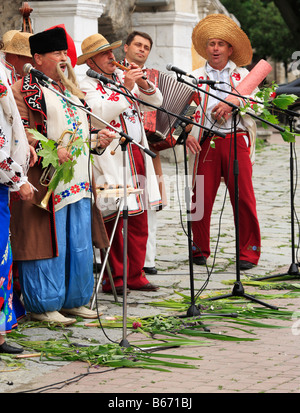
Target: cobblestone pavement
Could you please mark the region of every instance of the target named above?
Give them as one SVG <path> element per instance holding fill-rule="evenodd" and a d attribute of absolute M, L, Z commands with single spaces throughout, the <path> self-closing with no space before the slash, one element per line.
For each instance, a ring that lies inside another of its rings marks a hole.
<path fill-rule="evenodd" d="M 125 396 L 133 399 L 135 395 L 167 394 L 182 395 L 181 404 L 192 402 L 186 395 L 194 396 L 206 393 L 300 393 L 300 387 L 300 334 L 296 312 L 299 308 L 300 298 L 275 298 L 262 301 L 296 313 L 295 317 L 288 321 L 270 320 L 266 322 L 286 328 L 258 328 L 252 331 L 255 341 L 242 341 L 236 342 L 212 340 L 198 345 L 167 349 L 168 354 L 199 357 L 199 360 L 189 361 L 196 369 L 185 369 L 173 368 L 168 372 L 129 368 L 111 369 L 100 367 L 87 369 L 87 365 L 83 363 L 54 362 L 36 359 L 26 359 L 20 369 L 11 369 L 0 360 L 0 393 L 42 392 L 47 393 L 100 393 L 108 395 L 107 403 L 113 403 L 113 407 L 121 406 Z M 262 255 L 258 266 L 246 272 L 248 276 L 262 276 L 287 272 L 292 261 L 290 211 L 290 188 L 289 177 L 290 155 L 289 144 L 285 143 L 274 132 L 270 144 L 257 153 L 253 177 L 262 237 Z M 186 235 L 185 210 L 182 191 L 180 195 L 183 220 L 182 226 L 177 193 L 171 190 L 168 207 L 158 213 L 157 260 L 158 275 L 148 277 L 160 286 L 159 292 L 145 293 L 131 291 L 128 296 L 126 311 L 128 316 L 147 316 L 157 314 L 170 314 L 168 309 L 152 306 L 148 302 L 159 301 L 172 297 L 178 297 L 176 290 L 189 296 L 191 284 L 188 257 L 188 244 Z M 195 291 L 203 289 L 205 293 L 221 291 L 231 292 L 232 286 L 224 283 L 235 279 L 235 235 L 231 205 L 227 195 L 223 213 L 221 214 L 225 193 L 223 184 L 218 194 L 212 218 L 212 249 L 215 253 L 208 260 L 209 270 L 215 258 L 213 270 L 208 282 L 206 267 L 193 267 L 193 276 Z M 123 331 L 114 329 L 84 328 L 84 321 L 62 331 L 39 328 L 24 329 L 24 334 L 33 340 L 42 340 L 60 338 L 67 332 L 72 332 L 72 340 L 79 342 L 94 340 L 102 344 L 112 341 L 121 341 Z M 98 302 L 103 308 L 103 318 L 123 314 L 122 298 L 115 304 L 113 297 L 98 291 Z M 220 332 L 242 338 L 249 332 L 234 329 L 233 325 L 223 320 L 214 322 L 211 328 L 212 332 Z M 169 182 L 174 182 L 176 177 L 175 164 L 163 161 L 163 171 Z M 140 333 L 128 334 L 128 342 L 135 342 L 144 337 Z M 179 163 L 178 181 L 183 182 L 183 164 Z M 251 295 L 258 290 L 252 286 L 245 286 L 245 292 Z M 299 236 L 298 226 L 296 226 L 296 244 Z M 245 280 L 246 273 L 241 273 L 241 279 Z M 279 293 L 272 289 L 268 294 Z M 294 203 L 297 211 L 297 195 Z M 299 147 L 297 142 L 295 153 Z"/>

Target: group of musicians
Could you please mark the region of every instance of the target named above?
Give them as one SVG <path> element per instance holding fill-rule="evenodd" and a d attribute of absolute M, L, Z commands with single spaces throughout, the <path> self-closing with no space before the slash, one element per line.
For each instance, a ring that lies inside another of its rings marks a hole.
<path fill-rule="evenodd" d="M 32 65 L 26 74 L 10 86 L 25 129 L 30 151 L 36 155 L 28 170 L 29 193 L 25 199 L 19 194 L 20 186 L 13 186 L 9 177 L 2 179 L 2 165 L 0 169 L 1 185 L 11 189 L 10 210 L 11 244 L 15 270 L 19 277 L 25 309 L 33 320 L 70 325 L 77 320 L 73 317 L 98 318 L 98 312 L 87 308 L 94 289 L 93 262 L 93 244 L 102 252 L 110 246 L 109 265 L 117 294 L 123 294 L 123 211 L 128 224 L 127 240 L 127 290 L 156 291 L 160 288 L 148 280 L 147 274 L 155 274 L 155 236 L 157 211 L 165 204 L 155 161 L 144 149 L 149 149 L 143 114 L 163 104 L 162 92 L 147 77 L 145 64 L 152 47 L 152 39 L 147 33 L 133 32 L 124 45 L 125 60 L 116 63 L 113 50 L 121 46 L 121 41 L 110 43 L 99 33 L 90 36 L 81 43 L 82 54 L 77 59 L 76 65 L 86 64 L 91 70 L 78 86 L 70 57 L 71 41 L 63 26 L 56 27 L 28 36 Z M 197 206 L 204 202 L 204 218 L 192 220 L 193 240 L 193 260 L 196 265 L 205 265 L 210 254 L 210 215 L 221 178 L 226 182 L 234 209 L 233 142 L 232 105 L 225 104 L 224 99 L 238 107 L 244 105 L 244 99 L 228 95 L 244 78 L 248 72 L 243 66 L 250 65 L 252 58 L 252 49 L 247 35 L 227 16 L 217 14 L 209 16 L 198 23 L 193 32 L 192 40 L 195 50 L 206 60 L 205 65 L 192 73 L 198 85 L 195 89 L 195 100 L 198 104 L 193 120 L 203 128 L 194 125 L 185 142 L 189 151 L 189 165 L 193 183 L 192 216 L 197 217 Z M 248 116 L 238 117 L 237 138 L 239 165 L 240 254 L 240 268 L 246 270 L 257 264 L 260 256 L 260 235 L 252 183 L 252 158 L 255 142 L 255 123 Z M 53 142 L 59 164 L 72 163 L 72 176 L 60 181 L 49 197 L 47 211 L 37 207 L 49 189 L 40 182 L 43 169 L 43 145 L 32 132 L 33 128 Z M 128 197 L 128 215 L 124 209 L 116 223 L 118 208 L 117 202 L 100 202 L 98 187 L 116 188 L 124 182 L 124 172 L 128 187 L 142 190 Z M 206 90 L 201 89 L 201 82 L 208 79 L 223 81 L 222 90 L 218 91 L 206 84 Z M 102 286 L 103 292 L 112 293 L 111 279 L 105 269 Z M 80 155 L 76 149 L 76 138 L 68 148 L 69 137 L 76 135 L 83 144 Z M 3 131 L 4 139 L 14 140 L 14 121 L 8 130 Z M 204 190 L 197 192 L 198 175 L 204 175 Z M 0 333 L 10 331 L 2 318 Z M 133 140 L 120 140 L 119 132 L 123 132 Z M 219 138 L 213 131 L 222 131 L 227 137 Z M 3 106 L 0 98 L 3 116 L 11 116 Z M 196 193 L 204 193 L 203 199 L 196 199 Z M 1 252 L 1 260 L 5 254 L 5 247 Z M 8 89 L 7 78 L 3 83 Z M 208 97 L 207 90 L 215 97 Z M 124 157 L 127 165 L 124 171 Z"/>

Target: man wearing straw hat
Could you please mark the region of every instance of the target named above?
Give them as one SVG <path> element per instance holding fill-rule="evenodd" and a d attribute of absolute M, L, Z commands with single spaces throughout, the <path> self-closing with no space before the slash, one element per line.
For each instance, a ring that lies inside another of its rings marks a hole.
<path fill-rule="evenodd" d="M 29 44 L 29 37 L 33 35 L 30 33 L 11 30 L 3 35 L 4 42 L 4 46 L 1 50 L 5 55 L 5 59 L 3 59 L 3 63 L 5 67 L 8 76 L 8 80 L 11 85 L 24 75 L 23 70 L 23 66 L 27 63 L 32 63 L 32 57 Z"/>
<path fill-rule="evenodd" d="M 86 112 L 80 109 L 84 103 L 82 92 L 78 89 L 67 54 L 68 46 L 66 33 L 63 27 L 56 27 L 30 36 L 30 47 L 36 69 L 56 82 L 56 86 L 45 82 L 41 84 L 35 74 L 31 72 L 12 86 L 14 96 L 26 130 L 29 143 L 39 152 L 42 148 L 40 142 L 34 138 L 29 128 L 36 129 L 55 144 L 60 165 L 70 160 L 76 161 L 74 165 L 74 173 L 69 180 L 60 180 L 49 199 L 46 210 L 38 207 L 48 190 L 41 181 L 42 165 L 42 158 L 28 171 L 34 185 L 38 190 L 33 197 L 33 203 L 18 201 L 12 203 L 12 216 L 11 227 L 14 258 L 18 263 L 19 273 L 25 306 L 33 320 L 66 325 L 73 324 L 77 320 L 66 316 L 79 316 L 85 318 L 97 318 L 97 312 L 86 308 L 92 295 L 94 282 L 93 273 L 92 227 L 91 200 L 91 169 L 88 144 L 89 136 L 89 124 Z M 109 133 L 100 131 L 97 146 L 104 147 L 112 140 Z M 99 243 L 103 242 L 106 247 L 108 243 L 103 221 L 99 219 L 96 226 L 99 232 L 101 221 L 104 231 L 103 240 L 98 239 Z M 83 147 L 75 159 L 76 140 L 82 138 Z"/>
<path fill-rule="evenodd" d="M 0 47 L 0 60 L 4 68 L 6 74 L 7 80 L 10 85 L 12 85 L 17 79 L 14 67 L 6 61 L 5 56 L 5 52 L 3 51 L 7 46 L 11 40 L 14 35 L 20 31 L 17 30 L 10 30 L 6 32 L 3 35 Z"/>
<path fill-rule="evenodd" d="M 187 144 L 191 153 L 189 160 L 190 171 L 193 175 L 193 197 L 194 213 L 202 201 L 204 209 L 203 219 L 193 219 L 192 226 L 194 244 L 193 249 L 193 262 L 198 265 L 205 265 L 207 259 L 210 255 L 210 224 L 211 214 L 216 194 L 222 178 L 228 188 L 231 202 L 234 209 L 234 185 L 233 162 L 234 158 L 233 125 L 231 113 L 232 107 L 211 96 L 200 92 L 201 104 L 197 109 L 195 116 L 196 121 L 200 124 L 212 129 L 216 129 L 226 134 L 226 138 L 213 137 L 201 128 L 194 126 L 187 140 Z M 193 30 L 192 39 L 194 47 L 198 54 L 206 60 L 204 66 L 191 73 L 199 81 L 198 86 L 202 87 L 200 79 L 209 79 L 223 82 L 216 87 L 223 91 L 216 91 L 207 85 L 203 85 L 209 93 L 232 102 L 235 106 L 243 107 L 243 99 L 229 94 L 243 80 L 248 73 L 247 69 L 242 67 L 250 64 L 252 59 L 252 48 L 248 37 L 231 18 L 220 14 L 213 14 L 208 16 L 199 22 Z M 240 229 L 240 270 L 247 270 L 258 264 L 261 243 L 259 222 L 257 218 L 256 203 L 252 182 L 252 166 L 255 147 L 256 127 L 255 121 L 248 115 L 237 117 L 237 150 L 239 166 L 239 207 Z M 196 199 L 197 189 L 197 181 L 196 176 L 204 176 L 204 194 L 203 199 Z M 213 138 L 215 147 L 210 146 Z"/>
<path fill-rule="evenodd" d="M 159 107 L 162 103 L 162 97 L 160 92 L 154 85 L 143 78 L 144 72 L 139 66 L 133 63 L 124 71 L 117 68 L 114 58 L 113 50 L 121 45 L 121 41 L 110 44 L 101 34 L 95 34 L 85 39 L 82 44 L 82 55 L 78 57 L 77 65 L 86 64 L 94 71 L 106 77 L 110 80 L 119 82 L 125 87 L 129 97 L 123 95 L 117 91 L 113 91 L 98 80 L 91 77 L 85 77 L 81 83 L 81 88 L 86 94 L 86 100 L 95 115 L 119 130 L 124 132 L 147 149 L 148 145 L 141 116 L 141 110 L 154 110 L 146 105 L 139 106 L 134 100 L 130 99 L 131 94 L 148 103 Z M 142 151 L 134 144 L 129 143 L 126 147 L 126 174 L 127 184 L 134 188 L 143 188 L 143 194 L 132 195 L 128 197 L 128 250 L 127 258 L 128 288 L 136 290 L 155 291 L 159 288 L 148 281 L 143 270 L 148 232 L 146 208 L 157 208 L 161 203 L 161 199 L 158 185 L 154 170 L 152 159 Z M 123 158 L 121 147 L 113 143 L 106 150 L 99 160 L 94 163 L 94 172 L 97 185 L 105 184 L 118 185 L 124 183 Z M 117 293 L 123 294 L 123 252 L 122 215 L 118 222 L 110 252 L 110 263 Z M 109 237 L 112 233 L 117 213 L 115 200 L 111 205 L 102 205 L 101 209 Z M 103 291 L 110 293 L 111 289 L 108 276 L 104 272 Z M 102 123 L 94 119 L 92 121 L 95 127 L 103 127 Z"/>

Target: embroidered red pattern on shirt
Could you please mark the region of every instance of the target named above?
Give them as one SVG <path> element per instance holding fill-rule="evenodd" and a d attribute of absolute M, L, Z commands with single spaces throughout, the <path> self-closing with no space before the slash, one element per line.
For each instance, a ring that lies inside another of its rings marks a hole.
<path fill-rule="evenodd" d="M 200 122 L 201 114 L 199 110 L 195 112 L 195 122 L 198 123 Z"/>
<path fill-rule="evenodd" d="M 5 160 L 1 162 L 0 165 L 0 169 L 2 169 L 7 171 L 11 171 L 11 168 L 8 162 L 6 161 L 8 160 Z"/>
<path fill-rule="evenodd" d="M 119 98 L 120 94 L 116 92 L 114 92 L 109 96 L 108 100 L 114 101 L 115 102 L 119 101 Z"/>
<path fill-rule="evenodd" d="M 200 77 L 197 79 L 202 80 L 205 78 L 203 76 L 198 76 Z M 198 86 L 201 87 L 204 85 L 201 83 L 199 83 Z"/>
<path fill-rule="evenodd" d="M 110 125 L 114 127 L 115 128 L 120 128 L 121 126 L 121 124 L 116 122 L 117 121 L 113 120 L 110 122 Z M 110 131 L 114 131 L 115 130 L 109 127 L 106 128 Z"/>
<path fill-rule="evenodd" d="M 232 76 L 233 77 L 238 81 L 242 80 L 241 79 L 241 77 L 239 73 L 233 73 Z"/>
<path fill-rule="evenodd" d="M 4 137 L 2 136 L 0 136 L 0 147 L 1 149 L 4 145 L 6 141 Z"/>
<path fill-rule="evenodd" d="M 99 83 L 98 82 L 96 89 L 97 90 L 101 92 L 102 94 L 106 94 L 106 92 L 102 85 Z"/>

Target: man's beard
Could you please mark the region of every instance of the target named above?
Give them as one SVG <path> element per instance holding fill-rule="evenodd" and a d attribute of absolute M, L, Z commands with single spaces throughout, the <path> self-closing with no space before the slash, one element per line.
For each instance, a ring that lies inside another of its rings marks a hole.
<path fill-rule="evenodd" d="M 84 99 L 85 95 L 79 88 L 75 73 L 72 66 L 69 62 L 61 62 L 57 64 L 57 71 L 60 78 L 61 82 L 72 94 L 76 96 L 80 99 Z M 67 77 L 66 77 L 64 72 L 62 71 L 61 66 L 66 66 L 67 73 Z"/>

